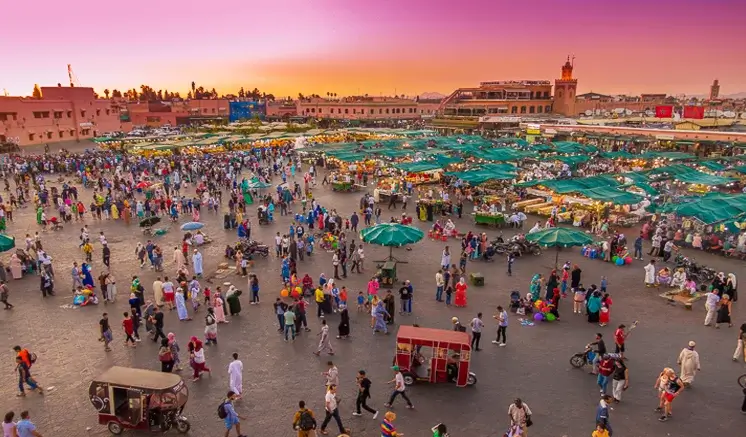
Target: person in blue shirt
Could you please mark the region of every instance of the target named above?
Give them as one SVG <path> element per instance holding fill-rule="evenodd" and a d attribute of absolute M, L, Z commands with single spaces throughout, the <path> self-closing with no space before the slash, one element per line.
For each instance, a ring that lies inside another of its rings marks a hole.
<path fill-rule="evenodd" d="M 637 259 L 642 260 L 642 246 L 643 242 L 642 231 L 639 236 L 636 239 L 634 243 L 634 257 L 637 261 Z"/>
<path fill-rule="evenodd" d="M 30 416 L 28 411 L 23 411 L 20 413 L 21 419 L 16 425 L 16 432 L 18 437 L 43 437 L 37 430 L 36 432 L 36 427 L 30 420 Z"/>
<path fill-rule="evenodd" d="M 229 436 L 231 429 L 235 428 L 237 433 L 238 437 L 245 437 L 240 431 L 240 420 L 246 420 L 245 418 L 237 414 L 232 403 L 237 397 L 236 393 L 229 391 L 223 405 L 227 414 L 224 420 L 225 425 L 226 429 L 225 437 Z"/>

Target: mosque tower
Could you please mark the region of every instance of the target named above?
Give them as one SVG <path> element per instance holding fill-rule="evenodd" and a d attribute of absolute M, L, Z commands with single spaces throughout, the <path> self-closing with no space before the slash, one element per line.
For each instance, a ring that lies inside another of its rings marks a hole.
<path fill-rule="evenodd" d="M 577 79 L 573 78 L 572 74 L 574 66 L 574 57 L 571 59 L 569 55 L 566 62 L 562 67 L 561 79 L 556 79 L 554 87 L 553 112 L 559 114 L 572 117 L 577 115 L 575 111 L 576 101 Z"/>

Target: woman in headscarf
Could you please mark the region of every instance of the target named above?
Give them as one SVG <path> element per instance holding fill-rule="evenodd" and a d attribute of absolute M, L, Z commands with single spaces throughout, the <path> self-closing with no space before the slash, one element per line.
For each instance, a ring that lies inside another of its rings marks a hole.
<path fill-rule="evenodd" d="M 83 276 L 82 282 L 84 287 L 90 287 L 92 290 L 95 286 L 91 271 L 90 265 L 84 262 L 81 266 L 81 271 Z"/>
<path fill-rule="evenodd" d="M 579 288 L 581 281 L 581 276 L 582 270 L 577 265 L 573 265 L 570 275 L 571 285 L 570 283 L 571 289 Z"/>
<path fill-rule="evenodd" d="M 188 346 L 190 357 L 190 364 L 193 370 L 193 381 L 199 380 L 201 373 L 206 372 L 210 373 L 210 369 L 206 365 L 206 360 L 202 342 L 196 337 L 193 336 Z"/>
<path fill-rule="evenodd" d="M 225 303 L 221 295 L 219 287 L 214 294 L 213 301 L 214 312 L 216 319 L 217 323 L 228 323 L 225 318 Z"/>
<path fill-rule="evenodd" d="M 546 301 L 550 301 L 553 296 L 553 289 L 558 288 L 559 282 L 559 278 L 557 274 L 556 270 L 552 270 L 546 284 Z"/>
<path fill-rule="evenodd" d="M 183 287 L 176 288 L 175 296 L 175 300 L 178 317 L 180 321 L 187 321 L 191 320 L 188 314 L 187 310 L 185 297 Z"/>
<path fill-rule="evenodd" d="M 391 291 L 389 290 L 383 300 L 385 309 L 389 313 L 389 317 L 387 318 L 386 323 L 390 325 L 394 323 L 396 308 L 395 302 L 395 298 Z"/>
<path fill-rule="evenodd" d="M 239 297 L 242 294 L 241 290 L 237 290 L 235 286 L 231 285 L 226 293 L 226 301 L 228 305 L 228 309 L 231 316 L 238 315 L 241 310 L 241 306 L 240 302 Z"/>
<path fill-rule="evenodd" d="M 464 278 L 462 277 L 459 281 L 455 288 L 455 292 L 454 305 L 457 307 L 465 307 L 467 304 L 467 300 L 466 291 L 468 287 Z"/>
<path fill-rule="evenodd" d="M 587 309 L 588 317 L 587 319 L 589 323 L 598 323 L 600 322 L 601 298 L 600 292 L 596 291 L 588 298 L 587 305 Z"/>
<path fill-rule="evenodd" d="M 732 303 L 729 295 L 725 294 L 721 297 L 720 305 L 717 311 L 716 328 L 720 328 L 719 324 L 727 323 L 729 327 L 732 327 L 731 316 L 731 309 Z"/>
<path fill-rule="evenodd" d="M 384 301 L 378 300 L 377 301 L 372 312 L 374 316 L 374 324 L 373 328 L 374 332 L 383 332 L 384 334 L 388 334 L 388 329 L 386 324 L 385 319 L 389 314 L 384 307 L 383 302 Z"/>
<path fill-rule="evenodd" d="M 22 273 L 23 269 L 21 260 L 15 252 L 11 256 L 9 264 L 11 274 L 14 280 L 21 279 L 23 275 Z"/>
<path fill-rule="evenodd" d="M 682 290 L 684 289 L 687 279 L 685 271 L 683 267 L 679 267 L 674 273 L 671 280 L 670 285 L 673 288 L 678 288 Z"/>
<path fill-rule="evenodd" d="M 609 293 L 605 293 L 601 301 L 602 306 L 601 307 L 599 318 L 599 324 L 601 327 L 605 326 L 609 323 L 610 319 L 610 308 L 613 302 L 609 295 Z"/>
<path fill-rule="evenodd" d="M 349 337 L 350 331 L 350 322 L 348 310 L 346 305 L 342 304 L 340 307 L 340 322 L 338 328 L 338 334 L 337 339 L 345 339 Z"/>
<path fill-rule="evenodd" d="M 145 321 L 146 332 L 149 334 L 154 331 L 154 326 L 152 322 L 155 311 L 155 306 L 152 301 L 147 301 L 143 312 L 143 316 Z"/>
<path fill-rule="evenodd" d="M 167 336 L 168 342 L 171 352 L 173 359 L 172 371 L 179 371 L 182 369 L 179 355 L 180 349 L 174 333 L 168 333 Z"/>
<path fill-rule="evenodd" d="M 217 325 L 218 325 L 216 316 L 214 308 L 208 307 L 207 311 L 207 315 L 205 317 L 205 333 L 206 343 L 209 344 L 212 342 L 213 344 L 217 344 L 217 336 L 218 330 Z"/>
<path fill-rule="evenodd" d="M 713 280 L 712 283 L 713 290 L 714 289 L 718 290 L 718 294 L 721 296 L 724 294 L 725 290 L 726 278 L 724 273 L 723 272 L 719 272 Z"/>
<path fill-rule="evenodd" d="M 735 273 L 729 273 L 727 278 L 725 287 L 725 291 L 731 298 L 732 302 L 737 302 L 737 281 Z"/>
<path fill-rule="evenodd" d="M 118 220 L 120 216 L 118 207 L 117 207 L 116 203 L 112 203 L 110 208 L 111 210 L 110 214 L 112 219 L 114 220 Z"/>
<path fill-rule="evenodd" d="M 534 274 L 530 282 L 530 292 L 533 302 L 539 299 L 541 283 L 541 274 Z"/>
<path fill-rule="evenodd" d="M 172 372 L 174 364 L 174 360 L 171 349 L 169 345 L 169 339 L 161 339 L 161 345 L 158 351 L 158 358 L 161 364 L 161 372 L 165 372 L 168 373 Z"/>

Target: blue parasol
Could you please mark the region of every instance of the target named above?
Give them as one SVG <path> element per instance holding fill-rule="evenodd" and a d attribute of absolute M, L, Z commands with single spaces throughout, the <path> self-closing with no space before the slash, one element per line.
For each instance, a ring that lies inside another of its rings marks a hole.
<path fill-rule="evenodd" d="M 205 226 L 203 223 L 197 222 L 190 222 L 183 224 L 180 229 L 183 231 L 193 231 L 201 229 Z"/>

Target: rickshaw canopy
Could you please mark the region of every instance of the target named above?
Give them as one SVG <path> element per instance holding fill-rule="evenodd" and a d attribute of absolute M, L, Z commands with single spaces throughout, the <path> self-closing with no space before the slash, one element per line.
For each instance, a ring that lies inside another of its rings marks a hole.
<path fill-rule="evenodd" d="M 150 390 L 168 390 L 182 383 L 182 378 L 178 374 L 160 372 L 142 369 L 129 368 L 127 367 L 113 366 L 98 377 L 91 383 L 106 383 L 113 386 L 130 387 L 135 387 Z"/>

